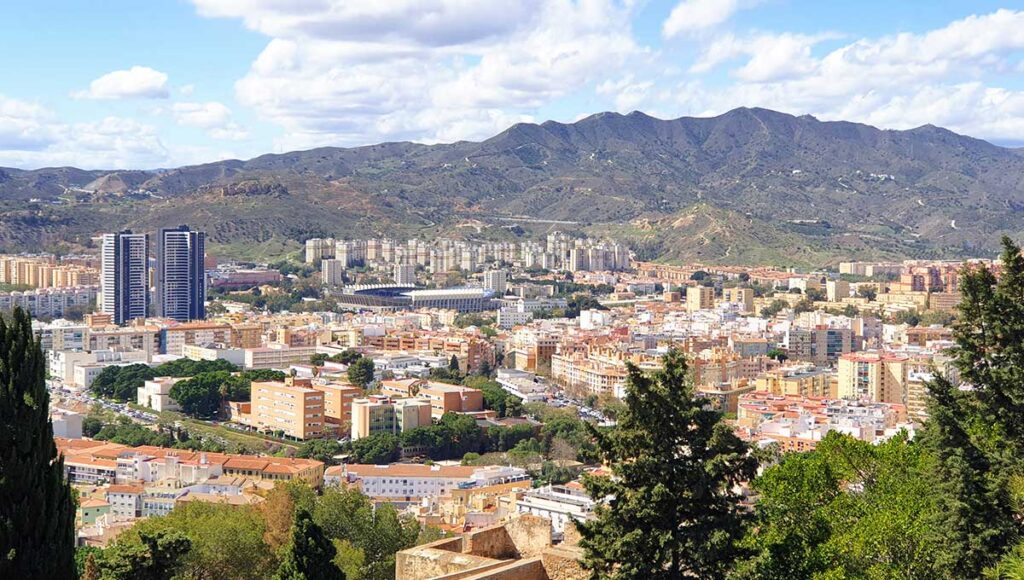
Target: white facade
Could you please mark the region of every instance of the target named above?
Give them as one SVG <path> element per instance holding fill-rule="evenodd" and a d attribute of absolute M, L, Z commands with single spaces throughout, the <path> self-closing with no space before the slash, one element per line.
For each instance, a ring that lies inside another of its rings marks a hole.
<path fill-rule="evenodd" d="M 491 270 L 484 272 L 483 278 L 483 287 L 494 292 L 496 296 L 503 296 L 507 289 L 507 273 L 503 270 Z"/>
<path fill-rule="evenodd" d="M 50 416 L 52 422 L 53 432 L 53 436 L 68 439 L 79 439 L 82 437 L 83 415 L 68 410 L 55 409 Z"/>
<path fill-rule="evenodd" d="M 148 380 L 144 382 L 144 386 L 137 389 L 137 404 L 141 406 L 150 408 L 158 412 L 167 411 L 176 411 L 181 409 L 176 401 L 170 397 L 170 392 L 175 383 L 185 379 L 181 378 L 163 377 L 159 377 L 152 380 Z"/>
<path fill-rule="evenodd" d="M 396 264 L 394 268 L 394 279 L 397 284 L 416 284 L 416 268 L 415 264 Z"/>
<path fill-rule="evenodd" d="M 341 260 L 333 259 L 325 259 L 321 261 L 321 281 L 324 286 L 339 286 L 344 284 L 345 265 Z"/>
<path fill-rule="evenodd" d="M 552 529 L 555 534 L 562 534 L 570 520 L 581 521 L 588 518 L 594 509 L 594 502 L 584 491 L 564 486 L 555 485 L 535 489 L 525 493 L 522 499 L 517 502 L 517 512 L 525 514 L 530 514 L 550 519 L 552 524 Z"/>
<path fill-rule="evenodd" d="M 514 308 L 506 307 L 498 309 L 497 323 L 500 328 L 504 329 L 508 329 L 527 324 L 533 319 L 533 311 L 522 311 Z"/>

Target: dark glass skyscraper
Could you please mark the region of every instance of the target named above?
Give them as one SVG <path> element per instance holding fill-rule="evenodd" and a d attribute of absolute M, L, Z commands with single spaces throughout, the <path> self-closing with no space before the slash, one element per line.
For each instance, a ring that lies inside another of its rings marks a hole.
<path fill-rule="evenodd" d="M 112 316 L 115 323 L 122 324 L 136 318 L 148 316 L 149 297 L 148 258 L 149 238 L 148 234 L 137 234 L 126 230 L 122 232 L 102 235 L 101 311 Z"/>
<path fill-rule="evenodd" d="M 204 264 L 205 250 L 205 232 L 190 231 L 189 226 L 183 225 L 176 228 L 165 228 L 160 230 L 157 235 L 155 286 L 156 316 L 181 321 L 205 319 L 206 281 Z"/>

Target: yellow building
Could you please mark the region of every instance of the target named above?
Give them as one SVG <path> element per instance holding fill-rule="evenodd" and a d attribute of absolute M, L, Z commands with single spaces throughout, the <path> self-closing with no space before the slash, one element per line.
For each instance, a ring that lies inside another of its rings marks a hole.
<path fill-rule="evenodd" d="M 837 385 L 835 381 L 835 375 L 830 371 L 809 364 L 772 369 L 756 378 L 755 385 L 755 391 L 769 392 L 775 395 L 790 395 L 806 397 L 836 397 Z"/>
<path fill-rule="evenodd" d="M 281 431 L 287 436 L 302 440 L 321 437 L 324 429 L 324 392 L 311 388 L 309 379 L 297 379 L 289 377 L 283 382 L 272 381 L 262 382 L 253 382 L 251 389 L 251 414 L 250 423 L 262 431 Z"/>
<path fill-rule="evenodd" d="M 866 399 L 875 402 L 906 404 L 909 358 L 905 356 L 878 352 L 847 353 L 840 357 L 838 363 L 838 395 L 842 398 Z"/>
<path fill-rule="evenodd" d="M 324 396 L 324 417 L 326 423 L 334 425 L 351 425 L 352 419 L 352 404 L 355 399 L 363 395 L 363 390 L 351 384 L 329 383 L 327 384 L 313 384 L 312 388 L 322 392 Z"/>
<path fill-rule="evenodd" d="M 702 286 L 691 286 L 686 289 L 687 310 L 692 313 L 701 310 L 712 309 L 714 300 L 714 289 Z"/>
<path fill-rule="evenodd" d="M 372 396 L 365 398 L 355 399 L 352 404 L 351 433 L 352 441 L 378 433 L 386 433 L 397 434 L 406 430 L 431 424 L 431 405 L 429 400 L 417 398 L 393 398 L 385 396 Z"/>
<path fill-rule="evenodd" d="M 743 288 L 735 287 L 733 288 L 727 288 L 723 289 L 723 301 L 730 303 L 737 303 L 742 305 L 742 311 L 745 313 L 754 312 L 754 291 L 750 288 Z"/>

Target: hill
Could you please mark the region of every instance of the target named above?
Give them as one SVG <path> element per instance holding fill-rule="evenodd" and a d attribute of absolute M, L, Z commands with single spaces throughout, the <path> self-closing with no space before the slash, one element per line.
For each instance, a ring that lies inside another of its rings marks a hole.
<path fill-rule="evenodd" d="M 432 145 L 392 143 L 352 148 L 324 148 L 155 171 L 85 171 L 67 167 L 32 171 L 0 169 L 0 248 L 11 250 L 65 243 L 84 243 L 90 234 L 121 227 L 147 228 L 171 222 L 206 228 L 223 253 L 240 256 L 268 247 L 284 248 L 313 235 L 446 234 L 462 220 L 476 220 L 492 226 L 491 236 L 511 236 L 504 227 L 517 223 L 529 230 L 577 228 L 627 237 L 638 247 L 660 259 L 818 264 L 859 256 L 954 257 L 991 254 L 1000 233 L 1019 236 L 1024 228 L 1024 154 L 930 125 L 902 132 L 846 122 L 827 122 L 761 109 L 743 108 L 712 118 L 657 119 L 641 113 L 600 113 L 573 123 L 518 124 L 485 141 Z M 574 222 L 555 225 L 543 220 Z"/>

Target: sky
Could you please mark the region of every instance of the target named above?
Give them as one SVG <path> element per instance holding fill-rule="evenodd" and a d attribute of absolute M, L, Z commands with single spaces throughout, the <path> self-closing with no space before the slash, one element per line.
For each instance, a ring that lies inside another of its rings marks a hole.
<path fill-rule="evenodd" d="M 858 121 L 889 129 L 905 129 L 931 123 L 1010 147 L 1024 144 L 1024 2 L 914 0 L 838 2 L 811 0 L 109 0 L 7 0 L 0 18 L 0 166 L 27 168 L 70 165 L 84 168 L 153 169 L 324 146 L 351 146 L 405 140 L 429 143 L 485 139 L 517 122 L 574 121 L 600 111 L 642 111 L 660 118 L 716 115 L 741 106 L 767 108 L 829 120 Z"/>

